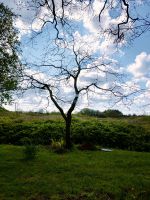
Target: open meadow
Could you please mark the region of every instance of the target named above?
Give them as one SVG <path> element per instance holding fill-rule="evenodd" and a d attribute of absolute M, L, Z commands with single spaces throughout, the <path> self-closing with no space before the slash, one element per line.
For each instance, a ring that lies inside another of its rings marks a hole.
<path fill-rule="evenodd" d="M 28 113 L 10 112 L 4 111 L 0 113 L 0 200 L 90 200 L 125 200 L 127 199 L 148 200 L 150 196 L 150 170 L 149 135 L 150 117 L 146 116 L 136 117 L 108 118 L 99 118 L 77 115 L 73 115 L 72 134 L 72 139 L 75 145 L 72 151 L 55 153 L 51 147 L 51 140 L 59 141 L 63 136 L 64 132 L 64 123 L 60 115 L 56 113 L 50 114 Z M 85 149 L 79 150 L 78 145 L 91 143 L 98 148 L 92 151 Z M 102 146 L 113 149 L 112 153 L 101 151 Z M 32 145 L 33 149 L 26 145 L 25 141 L 30 141 Z M 34 156 L 30 157 L 33 152 Z"/>
<path fill-rule="evenodd" d="M 58 154 L 51 152 L 48 148 L 40 147 L 36 157 L 34 160 L 24 160 L 23 147 L 8 145 L 0 145 L 0 199 L 3 200 L 61 200 L 106 200 L 119 199 L 117 200 L 129 199 L 148 200 L 150 196 L 150 173 L 149 169 L 150 163 L 150 154 L 146 153 L 123 151 L 115 150 L 111 152 L 93 151 L 82 151 L 76 150 L 62 154 Z"/>

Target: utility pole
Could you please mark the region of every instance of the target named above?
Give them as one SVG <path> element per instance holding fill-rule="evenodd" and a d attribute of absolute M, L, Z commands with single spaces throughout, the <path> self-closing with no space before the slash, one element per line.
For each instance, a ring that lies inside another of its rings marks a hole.
<path fill-rule="evenodd" d="M 19 103 L 15 102 L 15 112 L 17 112 L 18 104 Z"/>

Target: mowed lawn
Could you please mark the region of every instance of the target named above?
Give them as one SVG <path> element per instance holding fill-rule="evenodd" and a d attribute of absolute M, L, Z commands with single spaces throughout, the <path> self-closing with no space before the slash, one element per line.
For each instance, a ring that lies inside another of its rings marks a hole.
<path fill-rule="evenodd" d="M 106 200 L 117 199 L 121 200 L 126 199 L 150 200 L 150 153 L 122 151 L 116 150 L 111 152 L 93 151 L 82 151 L 76 150 L 62 154 L 58 154 L 51 152 L 49 148 L 40 147 L 37 156 L 34 160 L 24 160 L 23 147 L 10 145 L 0 145 L 0 200 L 50 200 L 48 199 L 57 200 Z"/>

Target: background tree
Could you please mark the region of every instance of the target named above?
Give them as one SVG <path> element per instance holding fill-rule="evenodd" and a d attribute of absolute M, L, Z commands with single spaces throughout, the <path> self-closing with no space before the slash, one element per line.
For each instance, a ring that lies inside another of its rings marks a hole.
<path fill-rule="evenodd" d="M 20 52 L 18 39 L 17 32 L 13 25 L 13 19 L 15 16 L 11 11 L 11 10 L 6 7 L 1 3 L 0 6 L 0 106 L 2 106 L 2 104 L 7 102 L 10 101 L 11 97 L 11 92 L 17 88 L 18 81 L 20 68 L 19 58 L 18 53 Z"/>
<path fill-rule="evenodd" d="M 123 117 L 123 113 L 122 112 L 118 110 L 113 110 L 109 109 L 105 111 L 104 110 L 104 115 L 107 117 Z"/>
<path fill-rule="evenodd" d="M 123 117 L 124 116 L 123 113 L 118 110 L 114 110 L 110 109 L 103 111 L 105 112 L 100 112 L 99 110 L 95 110 L 87 108 L 82 109 L 79 113 L 80 114 L 89 116 L 104 117 Z"/>

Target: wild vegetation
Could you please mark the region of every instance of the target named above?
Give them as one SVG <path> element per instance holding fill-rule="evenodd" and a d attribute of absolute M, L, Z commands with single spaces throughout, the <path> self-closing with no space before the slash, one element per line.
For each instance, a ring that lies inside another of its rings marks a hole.
<path fill-rule="evenodd" d="M 149 128 L 150 116 L 129 117 L 113 118 L 98 118 L 85 115 L 78 114 L 74 114 L 73 121 L 71 129 L 72 135 L 72 140 L 74 144 L 87 144 L 91 143 L 99 146 L 113 148 L 130 150 L 139 151 L 150 151 L 150 126 Z M 30 140 L 32 144 L 50 145 L 53 140 L 60 142 L 63 138 L 65 129 L 63 120 L 59 114 L 50 114 L 30 113 L 26 113 L 12 112 L 2 111 L 0 117 L 0 144 L 7 144 L 24 145 L 24 141 Z"/>

